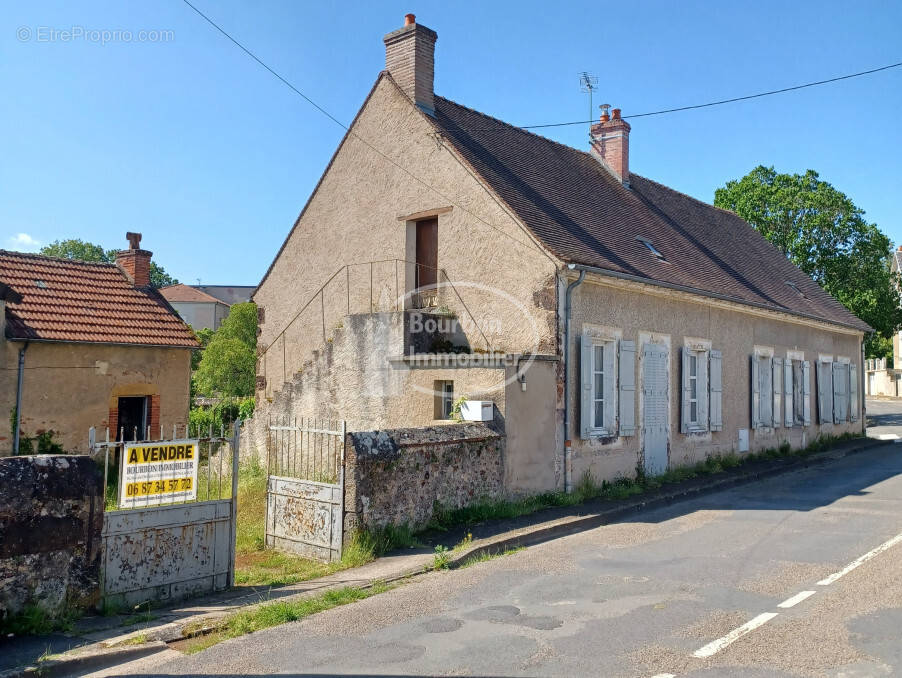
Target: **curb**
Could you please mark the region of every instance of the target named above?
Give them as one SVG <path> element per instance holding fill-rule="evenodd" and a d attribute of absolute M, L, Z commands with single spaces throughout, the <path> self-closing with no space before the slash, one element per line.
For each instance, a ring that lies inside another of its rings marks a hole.
<path fill-rule="evenodd" d="M 655 509 L 794 471 L 817 466 L 886 445 L 891 441 L 864 439 L 844 449 L 832 449 L 805 457 L 780 459 L 780 463 L 759 469 L 751 469 L 721 478 L 714 476 L 705 477 L 706 481 L 682 487 L 678 484 L 672 489 L 658 488 L 637 499 L 606 509 L 568 518 L 552 519 L 539 524 L 533 529 L 528 525 L 495 537 L 489 537 L 452 554 L 447 563 L 448 569 L 455 569 L 474 556 L 493 555 L 512 548 L 525 547 L 606 525 L 641 511 Z M 87 647 L 102 649 L 40 663 L 40 667 L 30 667 L 20 671 L 0 674 L 0 678 L 19 678 L 23 676 L 61 676 L 91 668 L 96 669 L 132 660 L 167 649 L 167 643 L 203 635 L 217 629 L 218 621 L 239 609 L 247 610 L 273 602 L 273 600 L 261 600 L 253 603 L 231 606 L 226 609 L 131 632 Z M 376 580 L 362 581 L 357 587 L 363 589 L 371 588 L 377 582 L 391 583 L 434 571 L 429 565 L 420 564 L 402 569 L 392 575 Z M 311 598 L 331 590 L 346 587 L 347 583 L 334 584 L 280 597 L 276 600 L 288 602 Z M 149 642 L 129 647 L 120 646 L 140 635 L 148 636 Z"/>

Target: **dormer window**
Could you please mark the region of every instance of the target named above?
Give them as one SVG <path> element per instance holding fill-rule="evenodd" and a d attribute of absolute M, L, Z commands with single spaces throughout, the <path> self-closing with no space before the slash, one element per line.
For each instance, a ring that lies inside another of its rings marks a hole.
<path fill-rule="evenodd" d="M 637 236 L 636 239 L 640 242 L 645 245 L 648 250 L 660 261 L 666 261 L 666 259 L 662 253 L 647 239 L 642 237 Z"/>

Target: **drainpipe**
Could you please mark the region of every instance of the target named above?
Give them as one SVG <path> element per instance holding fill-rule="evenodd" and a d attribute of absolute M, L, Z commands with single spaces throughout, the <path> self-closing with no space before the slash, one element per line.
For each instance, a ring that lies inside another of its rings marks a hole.
<path fill-rule="evenodd" d="M 573 290 L 581 284 L 585 278 L 586 270 L 580 270 L 578 278 L 568 284 L 565 295 L 565 330 L 564 353 L 564 413 L 563 418 L 565 442 L 565 491 L 568 493 L 572 491 L 572 464 L 571 441 L 569 437 L 570 387 L 570 376 L 571 366 L 570 361 L 571 331 L 571 298 Z M 569 264 L 568 269 L 573 270 L 577 267 L 573 264 Z"/>
<path fill-rule="evenodd" d="M 18 356 L 18 369 L 16 399 L 16 412 L 14 432 L 14 437 L 12 454 L 17 455 L 19 451 L 21 412 L 21 402 L 23 387 L 23 382 L 25 359 L 25 353 L 28 345 L 27 341 L 20 350 Z"/>

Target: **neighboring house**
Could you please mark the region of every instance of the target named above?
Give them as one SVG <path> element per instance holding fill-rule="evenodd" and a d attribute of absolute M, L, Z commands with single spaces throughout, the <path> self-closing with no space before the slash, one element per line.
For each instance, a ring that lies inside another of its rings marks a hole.
<path fill-rule="evenodd" d="M 31 438 L 49 430 L 67 452 L 87 452 L 89 427 L 96 426 L 103 437 L 108 426 L 113 437 L 122 429 L 128 439 L 144 438 L 149 427 L 153 437 L 159 436 L 159 427 L 183 426 L 188 418 L 190 382 L 190 354 L 198 345 L 190 330 L 149 282 L 151 252 L 137 248 L 139 235 L 130 249 L 118 252 L 116 264 L 84 262 L 16 252 L 0 251 L 0 314 L 4 328 L 0 335 L 0 410 L 10 426 L 0 433 L 0 455 L 9 454 L 13 448 L 16 401 L 20 398 L 20 435 Z"/>
<path fill-rule="evenodd" d="M 185 321 L 195 330 L 206 329 L 216 330 L 227 316 L 231 305 L 249 301 L 255 287 L 251 286 L 210 286 L 178 284 L 161 288 L 160 292 Z"/>
<path fill-rule="evenodd" d="M 887 367 L 887 359 L 871 359 L 866 362 L 866 374 L 865 387 L 867 395 L 874 395 L 896 397 L 902 396 L 902 347 L 902 330 L 893 335 L 892 344 L 893 350 L 892 367 Z M 891 261 L 891 271 L 895 274 L 902 273 L 902 245 L 900 245 L 894 253 Z"/>
<path fill-rule="evenodd" d="M 385 36 L 386 65 L 254 295 L 259 317 L 258 410 L 250 429 L 287 415 L 345 418 L 351 430 L 428 426 L 447 419 L 451 404 L 461 396 L 492 400 L 506 429 L 505 484 L 513 493 L 571 486 L 587 471 L 597 480 L 634 475 L 638 468 L 652 474 L 714 454 L 760 450 L 785 443 L 799 448 L 820 435 L 862 430 L 862 340 L 870 328 L 820 288 L 741 218 L 631 172 L 629 161 L 630 125 L 607 106 L 592 130 L 589 150 L 576 150 L 440 97 L 433 92 L 435 33 L 408 16 L 405 26 Z M 503 360 L 481 360 L 488 350 L 503 353 Z M 441 323 L 456 318 L 457 326 L 442 331 Z"/>

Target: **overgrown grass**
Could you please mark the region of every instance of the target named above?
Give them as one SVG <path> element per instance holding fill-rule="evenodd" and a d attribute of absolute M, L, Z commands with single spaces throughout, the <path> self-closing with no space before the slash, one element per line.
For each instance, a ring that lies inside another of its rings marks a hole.
<path fill-rule="evenodd" d="M 35 605 L 28 605 L 19 613 L 6 618 L 0 618 L 0 635 L 14 634 L 19 635 L 44 635 L 54 632 L 71 630 L 75 620 L 79 615 L 79 611 L 67 606 L 57 613 L 50 613 Z"/>
<path fill-rule="evenodd" d="M 377 583 L 368 588 L 348 587 L 332 590 L 318 596 L 297 601 L 278 601 L 229 615 L 219 623 L 213 632 L 185 641 L 180 648 L 188 654 L 194 654 L 225 640 L 286 623 L 296 621 L 320 612 L 368 598 L 393 588 L 383 583 Z"/>
<path fill-rule="evenodd" d="M 463 563 L 461 563 L 458 569 L 464 569 L 480 563 L 489 561 L 522 551 L 525 547 L 519 547 L 509 548 L 499 551 L 485 551 L 467 558 Z"/>

